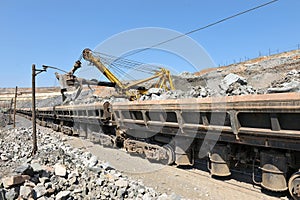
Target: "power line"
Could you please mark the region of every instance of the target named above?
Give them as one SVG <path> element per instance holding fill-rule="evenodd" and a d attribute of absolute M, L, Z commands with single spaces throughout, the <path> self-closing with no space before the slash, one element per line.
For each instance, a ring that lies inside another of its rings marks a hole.
<path fill-rule="evenodd" d="M 169 39 L 158 43 L 149 47 L 138 50 L 128 54 L 121 57 L 119 58 L 123 58 L 134 55 L 141 52 L 145 51 L 169 42 L 185 36 L 199 31 L 205 29 L 223 22 L 228 20 L 239 16 L 247 13 L 258 9 L 274 3 L 280 0 L 273 0 L 268 2 L 257 6 L 246 10 L 230 16 L 204 26 L 193 30 L 180 35 Z"/>

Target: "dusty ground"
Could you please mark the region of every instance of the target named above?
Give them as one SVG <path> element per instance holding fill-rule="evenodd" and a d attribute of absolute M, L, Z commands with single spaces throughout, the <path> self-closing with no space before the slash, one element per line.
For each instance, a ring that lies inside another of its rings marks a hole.
<path fill-rule="evenodd" d="M 70 144 L 76 147 L 84 148 L 96 155 L 100 159 L 108 162 L 117 169 L 123 171 L 129 176 L 143 181 L 145 185 L 153 188 L 163 193 L 171 194 L 174 193 L 185 199 L 245 199 L 249 200 L 264 199 L 278 199 L 280 196 L 286 200 L 286 194 L 272 194 L 273 196 L 261 192 L 259 187 L 255 187 L 251 184 L 237 181 L 233 179 L 223 180 L 219 180 L 211 178 L 208 172 L 202 171 L 195 169 L 181 169 L 174 166 L 163 166 L 159 164 L 151 163 L 144 159 L 132 156 L 121 150 L 105 148 L 99 145 L 96 145 L 90 142 L 79 138 L 66 136 Z"/>
<path fill-rule="evenodd" d="M 104 160 L 117 169 L 123 172 L 129 176 L 137 180 L 141 180 L 147 186 L 151 187 L 160 192 L 170 194 L 174 193 L 175 194 L 183 199 L 247 199 L 251 200 L 262 199 L 278 199 L 279 197 L 287 199 L 286 194 L 282 193 L 281 194 L 271 193 L 271 195 L 267 193 L 261 192 L 259 187 L 254 187 L 252 184 L 238 181 L 234 179 L 219 180 L 211 178 L 208 172 L 195 169 L 181 169 L 174 166 L 165 166 L 155 163 L 151 163 L 147 160 L 139 157 L 131 156 L 123 150 L 118 149 L 104 148 L 100 145 L 94 144 L 86 140 L 76 137 L 67 136 L 62 134 L 62 136 L 67 142 L 73 146 L 90 152 L 97 156 L 99 160 Z M 17 117 L 17 127 L 31 127 L 31 122 L 21 117 Z M 46 128 L 38 126 L 38 129 L 44 129 Z M 6 128 L 10 128 L 8 125 Z"/>

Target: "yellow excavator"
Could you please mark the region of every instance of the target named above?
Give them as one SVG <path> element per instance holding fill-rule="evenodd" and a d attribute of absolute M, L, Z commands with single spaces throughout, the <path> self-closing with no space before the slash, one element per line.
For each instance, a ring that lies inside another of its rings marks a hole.
<path fill-rule="evenodd" d="M 66 74 L 60 74 L 56 73 L 56 77 L 59 81 L 61 87 L 61 91 L 64 103 L 67 97 L 64 94 L 68 87 L 76 86 L 77 90 L 74 100 L 77 98 L 82 90 L 82 85 L 94 85 L 110 87 L 114 87 L 120 95 L 124 95 L 130 99 L 128 100 L 136 100 L 142 95 L 147 93 L 148 89 L 140 85 L 152 80 L 157 79 L 157 80 L 152 87 L 161 88 L 167 91 L 175 89 L 171 78 L 170 71 L 164 68 L 154 68 L 154 66 L 150 66 L 151 70 L 152 76 L 145 79 L 141 79 L 137 81 L 132 81 L 127 84 L 122 83 L 113 72 L 107 68 L 101 60 L 102 58 L 104 61 L 104 57 L 96 55 L 96 53 L 91 50 L 87 48 L 82 51 L 82 57 L 87 61 L 96 67 L 110 82 L 103 82 L 95 80 L 88 80 L 81 78 L 75 76 L 74 74 L 77 69 L 81 68 L 81 64 L 80 60 L 76 61 L 71 71 Z M 109 62 L 106 62 L 106 65 L 113 65 L 115 60 L 123 60 L 120 58 L 116 58 L 112 59 L 110 58 Z M 138 70 L 137 68 L 133 70 Z"/>
<path fill-rule="evenodd" d="M 126 84 L 122 83 L 101 61 L 100 57 L 94 55 L 93 51 L 87 48 L 85 49 L 84 49 L 82 53 L 82 57 L 87 61 L 91 63 L 95 66 L 97 67 L 97 68 L 111 83 L 115 84 L 115 87 L 120 94 L 125 95 L 131 100 L 135 100 L 137 99 L 142 95 L 147 93 L 148 89 L 139 85 L 155 79 L 158 79 L 154 85 L 155 88 L 162 88 L 166 90 L 166 91 L 175 89 L 171 78 L 170 71 L 164 68 L 159 68 L 155 70 L 153 70 L 153 74 L 151 77 Z"/>

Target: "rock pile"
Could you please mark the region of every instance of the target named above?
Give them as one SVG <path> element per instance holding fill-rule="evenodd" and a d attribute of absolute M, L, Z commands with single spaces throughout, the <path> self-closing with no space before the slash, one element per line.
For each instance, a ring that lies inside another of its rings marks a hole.
<path fill-rule="evenodd" d="M 189 92 L 189 96 L 191 97 L 198 98 L 202 98 L 206 97 L 211 96 L 211 90 L 209 88 L 200 86 L 195 86 L 194 88 L 193 86 Z"/>
<path fill-rule="evenodd" d="M 5 132 L 1 132 L 1 153 L 0 169 L 2 174 L 0 185 L 0 199 L 8 200 L 17 198 L 24 199 L 38 199 L 42 200 L 47 199 L 55 200 L 68 199 L 169 199 L 169 195 L 157 193 L 154 189 L 145 186 L 140 182 L 131 179 L 109 165 L 108 163 L 100 161 L 97 157 L 88 152 L 84 152 L 64 143 L 64 139 L 61 138 L 59 134 L 50 130 L 46 130 L 42 132 L 38 132 L 39 150 L 37 154 L 33 157 L 28 158 L 31 151 L 31 130 L 23 128 L 21 129 L 9 130 Z"/>
<path fill-rule="evenodd" d="M 31 144 L 31 130 L 23 128 L 21 128 L 17 130 L 0 130 L 0 167 L 1 173 L 2 175 L 9 172 L 9 168 L 10 170 L 16 163 L 18 164 L 19 162 L 26 161 L 30 151 L 31 151 L 31 147 L 29 143 Z M 28 145 L 23 145 L 26 144 Z"/>
<path fill-rule="evenodd" d="M 138 100 L 144 101 L 149 100 L 160 100 L 173 99 L 188 98 L 188 93 L 181 90 L 165 91 L 164 89 L 158 88 L 150 88 L 147 93 L 147 94 L 140 96 L 142 97 Z"/>
<path fill-rule="evenodd" d="M 219 95 L 226 96 L 242 95 L 251 94 L 256 94 L 258 91 L 251 86 L 249 86 L 246 79 L 242 77 L 232 73 L 230 73 L 223 78 L 218 85 L 217 89 L 214 90 L 200 85 L 191 87 L 189 90 L 185 91 L 180 90 L 170 91 L 165 91 L 162 89 L 157 88 L 153 88 L 149 89 L 147 94 L 142 96 L 139 100 L 163 100 L 168 99 L 191 98 L 203 98 L 213 96 L 221 96 Z"/>
<path fill-rule="evenodd" d="M 256 90 L 251 86 L 247 85 L 247 80 L 244 78 L 235 74 L 231 73 L 227 75 L 226 75 L 219 85 L 220 89 L 221 89 L 220 94 L 224 96 L 244 95 L 249 94 L 255 94 L 256 92 Z"/>
<path fill-rule="evenodd" d="M 295 70 L 291 70 L 293 71 L 290 71 L 282 78 L 271 83 L 271 87 L 267 90 L 267 93 L 271 93 L 290 92 L 299 92 L 300 90 L 300 71 Z"/>
<path fill-rule="evenodd" d="M 269 89 L 265 88 L 255 88 L 250 85 L 249 84 L 246 78 L 233 73 L 230 73 L 224 76 L 220 74 L 220 71 L 213 71 L 209 73 L 202 76 L 197 76 L 193 74 L 188 72 L 184 72 L 175 77 L 175 81 L 180 89 L 172 91 L 166 91 L 162 89 L 158 88 L 150 88 L 146 94 L 141 96 L 140 100 L 144 101 L 147 100 L 163 100 L 168 99 L 191 98 L 203 98 L 213 96 L 232 96 L 241 95 L 260 94 L 264 93 L 287 92 L 295 92 L 300 91 L 300 71 L 294 70 L 288 72 L 286 76 L 281 79 L 274 81 Z M 282 58 L 277 58 L 266 61 L 259 62 L 259 66 L 263 65 L 266 69 L 269 63 L 273 67 L 282 64 Z M 85 98 L 83 94 L 81 101 L 76 102 L 81 103 L 104 102 L 101 98 L 94 96 Z M 214 83 L 218 87 L 210 87 L 206 82 L 211 76 L 214 81 L 209 81 Z M 257 64 L 251 64 L 247 69 L 248 71 L 253 68 Z M 117 99 L 112 98 L 107 100 L 111 102 L 116 102 Z"/>
<path fill-rule="evenodd" d="M 0 127 L 5 127 L 7 123 L 8 119 L 7 115 L 3 113 L 2 114 L 0 110 Z"/>
<path fill-rule="evenodd" d="M 193 73 L 189 72 L 185 72 L 187 71 L 183 72 L 177 75 L 181 78 L 190 79 L 192 78 L 195 78 L 196 77 Z"/>
<path fill-rule="evenodd" d="M 10 124 L 12 123 L 12 118 L 10 113 L 10 109 L 6 108 L 1 108 L 0 106 L 0 128 Z"/>

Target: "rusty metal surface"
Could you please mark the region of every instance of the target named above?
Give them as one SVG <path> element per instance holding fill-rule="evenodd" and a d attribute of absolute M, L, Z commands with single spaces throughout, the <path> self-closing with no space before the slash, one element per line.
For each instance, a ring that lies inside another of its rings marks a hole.
<path fill-rule="evenodd" d="M 300 93 L 282 93 L 280 94 L 273 94 L 251 95 L 233 96 L 219 97 L 197 98 L 179 99 L 157 100 L 141 101 L 121 102 L 113 103 L 112 105 L 114 110 L 131 108 L 129 109 L 146 109 L 154 105 L 160 105 L 167 109 L 173 110 L 178 109 L 187 109 L 192 110 L 196 108 L 203 110 L 214 110 L 212 109 L 221 110 L 228 110 L 232 109 L 247 110 L 257 110 L 261 109 L 265 110 L 270 109 L 290 109 L 294 111 L 300 112 Z M 92 103 L 94 104 L 74 105 L 56 106 L 55 108 L 62 110 L 73 110 L 81 108 L 91 109 L 94 108 L 99 108 L 103 107 L 102 103 Z M 48 110 L 53 108 L 51 107 L 45 107 L 43 108 L 39 108 L 39 110 Z"/>
<path fill-rule="evenodd" d="M 216 145 L 211 151 L 209 154 L 210 165 L 209 168 L 211 175 L 220 176 L 229 176 L 231 173 L 229 167 L 229 151 L 226 145 Z"/>
<path fill-rule="evenodd" d="M 300 150 L 300 131 L 299 124 L 300 104 L 300 93 L 285 93 L 283 94 L 275 94 L 253 95 L 237 96 L 213 98 L 202 98 L 183 99 L 152 101 L 140 101 L 121 103 L 113 103 L 112 108 L 115 120 L 110 121 L 125 129 L 133 127 L 132 125 L 138 125 L 142 130 L 151 132 L 151 127 L 161 127 L 161 133 L 175 135 L 180 129 L 180 133 L 187 137 L 189 132 L 197 133 L 195 138 L 203 138 L 208 129 L 213 135 L 213 132 L 223 132 L 218 140 L 234 143 L 287 149 Z M 106 120 L 109 113 L 105 112 L 107 106 L 103 107 L 103 104 L 95 103 L 96 104 L 62 106 L 39 108 L 38 113 L 40 117 L 70 121 L 74 119 L 81 123 L 97 124 Z M 225 115 L 225 122 L 218 123 L 214 124 L 210 122 L 210 114 L 221 115 Z M 188 116 L 194 115 L 200 119 L 186 121 L 184 114 Z M 152 119 L 146 115 L 155 110 L 158 117 Z M 31 109 L 23 109 L 21 112 L 29 114 Z M 167 112 L 171 115 L 170 119 L 166 116 L 162 116 Z M 264 126 L 265 121 L 270 121 L 268 126 Z M 294 117 L 289 117 L 288 113 L 295 115 Z M 256 117 L 261 115 L 261 119 Z"/>
<path fill-rule="evenodd" d="M 272 152 L 270 151 L 266 152 L 264 151 L 260 153 L 261 160 L 262 180 L 261 184 L 263 187 L 273 191 L 284 191 L 288 189 L 287 184 L 286 178 L 287 168 L 287 164 L 286 157 L 284 154 L 280 154 L 277 152 Z"/>
<path fill-rule="evenodd" d="M 294 143 L 293 139 L 300 139 L 300 130 L 297 119 L 300 119 L 300 93 L 289 93 L 287 94 L 277 94 L 255 95 L 214 98 L 194 99 L 184 99 L 157 101 L 149 101 L 121 103 L 113 104 L 113 108 L 116 115 L 116 120 L 120 126 L 125 128 L 133 126 L 130 124 L 147 127 L 153 126 L 160 127 L 167 127 L 175 129 L 180 129 L 182 133 L 193 132 L 197 131 L 198 135 L 208 130 L 213 131 L 231 134 L 235 136 L 229 142 L 254 145 L 256 141 L 250 143 L 243 139 L 245 135 L 258 138 L 267 137 L 257 141 L 255 145 L 268 147 L 287 148 L 289 142 Z M 209 117 L 203 118 L 202 113 L 206 114 L 212 113 L 216 115 L 224 113 L 228 116 L 228 123 L 224 122 L 213 124 L 209 122 Z M 147 113 L 155 111 L 163 115 L 168 112 L 173 112 L 175 116 L 173 121 L 168 121 L 168 117 L 159 117 L 153 118 L 145 116 Z M 183 114 L 185 111 L 189 115 L 195 114 L 200 119 L 187 122 Z M 291 140 L 281 144 L 277 141 L 287 138 Z M 135 112 L 141 112 L 140 116 L 137 120 Z M 288 114 L 297 114 L 292 117 Z M 168 134 L 166 131 L 162 133 Z M 158 104 L 158 107 L 153 106 Z M 219 138 L 222 142 L 222 137 Z M 292 149 L 295 149 L 295 144 Z"/>
<path fill-rule="evenodd" d="M 245 110 L 249 110 L 256 109 L 254 110 L 263 109 L 293 109 L 295 110 L 300 109 L 300 93 L 284 93 L 280 94 L 272 94 L 252 95 L 232 96 L 220 97 L 198 98 L 179 99 L 161 100 L 139 101 L 120 103 L 114 103 L 112 107 L 116 110 L 130 107 L 131 110 L 137 108 L 142 109 L 146 109 L 153 105 L 160 105 L 167 109 L 175 110 L 176 109 L 187 109 L 192 110 L 196 109 L 207 110 L 205 109 L 214 110 L 227 110 L 234 109 Z"/>

